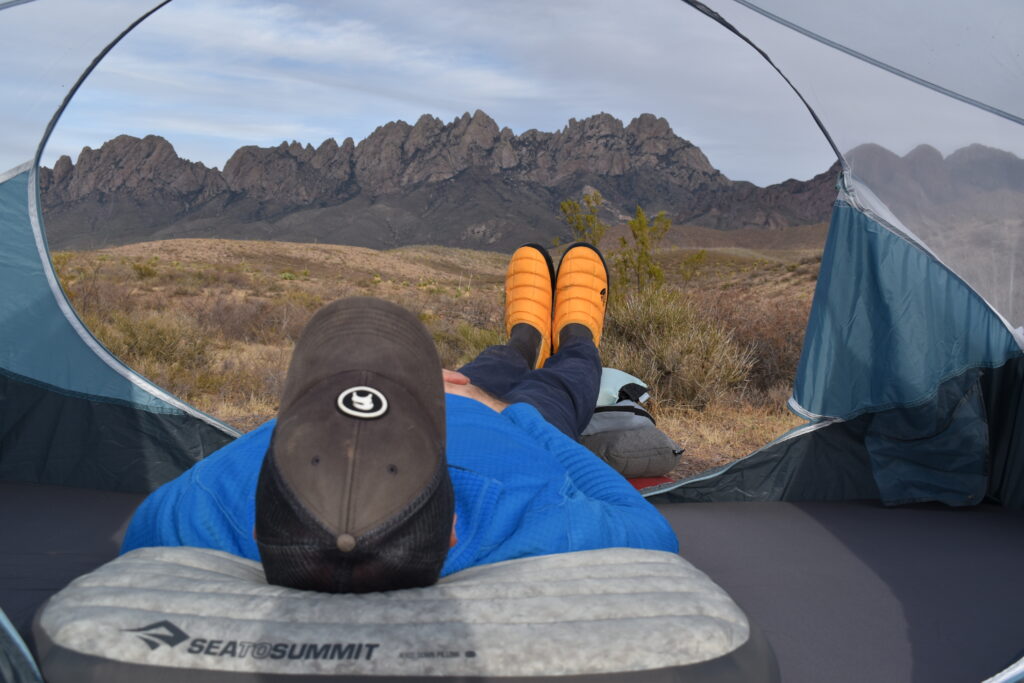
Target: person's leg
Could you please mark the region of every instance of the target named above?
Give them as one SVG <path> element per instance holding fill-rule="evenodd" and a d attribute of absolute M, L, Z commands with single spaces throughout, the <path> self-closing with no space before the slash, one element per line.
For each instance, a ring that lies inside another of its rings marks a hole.
<path fill-rule="evenodd" d="M 549 254 L 542 246 L 530 243 L 519 247 L 511 257 L 505 278 L 505 331 L 509 339 L 507 345 L 493 346 L 486 349 L 473 361 L 459 369 L 476 385 L 498 397 L 504 395 L 532 369 L 543 365 L 550 355 L 551 349 L 550 331 L 551 327 L 554 280 L 554 268 Z"/>
<path fill-rule="evenodd" d="M 592 417 L 600 385 L 601 363 L 597 349 L 603 329 L 609 282 L 607 267 L 599 250 L 590 244 L 576 243 L 565 250 L 556 275 L 552 319 L 554 354 L 542 368 L 527 375 L 501 399 L 510 402 L 525 402 L 535 406 L 546 420 L 576 440 Z"/>
<path fill-rule="evenodd" d="M 547 341 L 530 323 L 512 325 L 509 345 L 489 347 L 472 362 L 460 369 L 472 382 L 506 402 L 522 402 L 533 406 L 548 422 L 573 439 L 577 439 L 593 414 L 600 385 L 601 363 L 595 340 L 599 340 L 602 331 L 608 284 L 607 268 L 599 251 L 590 245 L 579 243 L 571 246 L 562 257 L 556 284 L 557 292 L 552 313 L 559 331 L 554 343 L 558 351 L 538 369 L 531 370 L 537 357 L 538 340 L 545 346 Z M 513 291 L 508 286 L 513 270 L 511 266 L 506 283 L 506 314 L 517 307 L 509 306 Z M 522 288 L 530 291 L 544 278 L 532 277 L 531 286 Z M 521 249 L 525 255 L 533 256 L 530 249 Z"/>
<path fill-rule="evenodd" d="M 469 377 L 472 383 L 500 398 L 507 393 L 531 371 L 532 366 L 529 356 L 529 351 L 524 351 L 524 344 L 518 342 L 525 337 L 526 350 L 530 348 L 530 338 L 540 334 L 525 325 L 518 325 L 514 328 L 508 344 L 488 347 L 472 361 L 458 370 Z"/>
<path fill-rule="evenodd" d="M 565 341 L 558 352 L 541 369 L 531 370 L 523 354 L 511 345 L 492 346 L 484 350 L 476 359 L 459 370 L 475 384 L 502 400 L 511 403 L 526 403 L 536 408 L 546 420 L 571 437 L 577 439 L 593 414 L 600 385 L 601 365 L 598 351 L 588 336 Z"/>
<path fill-rule="evenodd" d="M 531 371 L 524 355 L 512 344 L 488 347 L 475 360 L 458 370 L 470 378 L 471 382 L 507 403 L 526 403 L 535 407 L 547 421 L 572 438 L 577 439 L 593 414 L 600 385 L 601 365 L 598 351 L 584 328 L 583 333 L 573 337 L 565 338 L 558 353 L 550 357 L 543 368 Z"/>
<path fill-rule="evenodd" d="M 533 406 L 548 422 L 573 439 L 577 439 L 593 415 L 599 390 L 602 367 L 598 351 L 588 331 L 580 325 L 570 325 L 563 331 L 559 351 L 548 360 L 544 367 L 527 373 L 506 393 L 496 396 L 509 403 L 526 403 Z"/>

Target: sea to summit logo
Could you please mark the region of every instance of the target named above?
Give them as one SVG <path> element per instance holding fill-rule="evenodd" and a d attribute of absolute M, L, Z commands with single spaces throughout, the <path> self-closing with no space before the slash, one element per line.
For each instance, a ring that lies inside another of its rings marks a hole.
<path fill-rule="evenodd" d="M 342 391 L 337 398 L 337 406 L 343 413 L 353 417 L 364 419 L 371 419 L 379 417 L 386 413 L 388 409 L 388 401 L 381 392 L 369 386 L 355 386 Z"/>
<path fill-rule="evenodd" d="M 346 642 L 276 642 L 237 640 L 222 636 L 218 638 L 205 638 L 191 637 L 174 624 L 165 620 L 135 629 L 122 629 L 123 632 L 136 634 L 152 651 L 164 644 L 172 648 L 187 641 L 188 645 L 181 654 L 239 659 L 304 660 L 371 661 L 380 643 Z"/>
<path fill-rule="evenodd" d="M 165 620 L 137 629 L 123 629 L 124 632 L 137 633 L 139 638 L 152 650 L 158 648 L 162 642 L 172 648 L 189 639 L 188 635 L 172 623 Z"/>

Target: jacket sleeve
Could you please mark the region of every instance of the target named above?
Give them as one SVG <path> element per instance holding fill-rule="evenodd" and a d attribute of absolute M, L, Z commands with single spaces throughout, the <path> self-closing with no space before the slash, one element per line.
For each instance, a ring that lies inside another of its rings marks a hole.
<path fill-rule="evenodd" d="M 570 540 L 574 551 L 607 547 L 631 547 L 678 552 L 679 548 L 675 533 L 664 517 L 634 489 L 628 481 L 593 453 L 552 426 L 531 405 L 513 404 L 501 413 L 529 434 L 564 466 L 567 472 L 566 492 Z"/>

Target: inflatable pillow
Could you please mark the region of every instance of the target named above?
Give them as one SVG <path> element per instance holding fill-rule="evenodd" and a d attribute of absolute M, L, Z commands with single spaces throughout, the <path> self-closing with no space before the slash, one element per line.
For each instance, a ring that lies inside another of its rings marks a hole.
<path fill-rule="evenodd" d="M 672 471 L 679 462 L 683 449 L 657 427 L 653 418 L 641 405 L 649 398 L 648 386 L 639 379 L 620 370 L 603 368 L 595 412 L 580 436 L 580 442 L 625 477 L 630 479 L 660 477 Z"/>
<path fill-rule="evenodd" d="M 76 580 L 46 603 L 36 618 L 34 632 L 41 668 L 48 683 L 260 681 L 298 682 L 331 679 L 397 681 L 551 681 L 552 677 L 571 676 L 573 681 L 777 680 L 777 668 L 770 648 L 724 591 L 679 556 L 658 551 L 610 549 L 528 558 L 472 568 L 447 577 L 432 587 L 381 593 L 336 595 L 301 591 L 267 584 L 260 564 L 216 550 L 179 547 L 136 549 Z"/>

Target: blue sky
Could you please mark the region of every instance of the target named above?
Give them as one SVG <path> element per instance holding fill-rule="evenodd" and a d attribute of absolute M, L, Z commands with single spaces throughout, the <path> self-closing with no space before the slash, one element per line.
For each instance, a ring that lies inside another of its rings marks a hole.
<path fill-rule="evenodd" d="M 52 136 L 42 161 L 50 165 L 61 153 L 75 157 L 84 145 L 95 147 L 119 133 L 164 135 L 183 157 L 221 168 L 234 149 L 247 144 L 267 146 L 293 140 L 317 145 L 327 138 L 361 140 L 379 125 L 398 118 L 412 122 L 426 112 L 447 121 L 480 108 L 517 133 L 532 128 L 549 131 L 562 128 L 568 120 L 606 111 L 626 121 L 645 111 L 666 117 L 677 134 L 702 147 L 712 163 L 730 177 L 764 184 L 819 174 L 835 160 L 827 144 L 794 94 L 752 49 L 678 0 L 560 0 L 556 2 L 467 2 L 463 0 L 347 2 L 176 0 L 139 26 L 108 55 L 73 99 Z M 77 13 L 123 12 L 134 0 L 92 0 L 68 4 L 68 11 L 56 18 L 40 12 L 38 20 L 74 26 Z M 904 137 L 888 143 L 902 154 L 920 141 L 921 115 L 909 115 Z M 883 79 L 882 86 L 853 88 L 861 119 L 869 118 L 864 92 L 876 92 L 879 103 L 890 97 Z M 26 28 L 33 23 L 31 4 L 4 11 L 5 17 L 23 10 Z M 0 167 L 7 168 L 24 159 L 4 157 L 0 149 Z M 946 140 L 944 152 L 973 140 Z M 921 112 L 935 110 L 926 101 Z"/>

